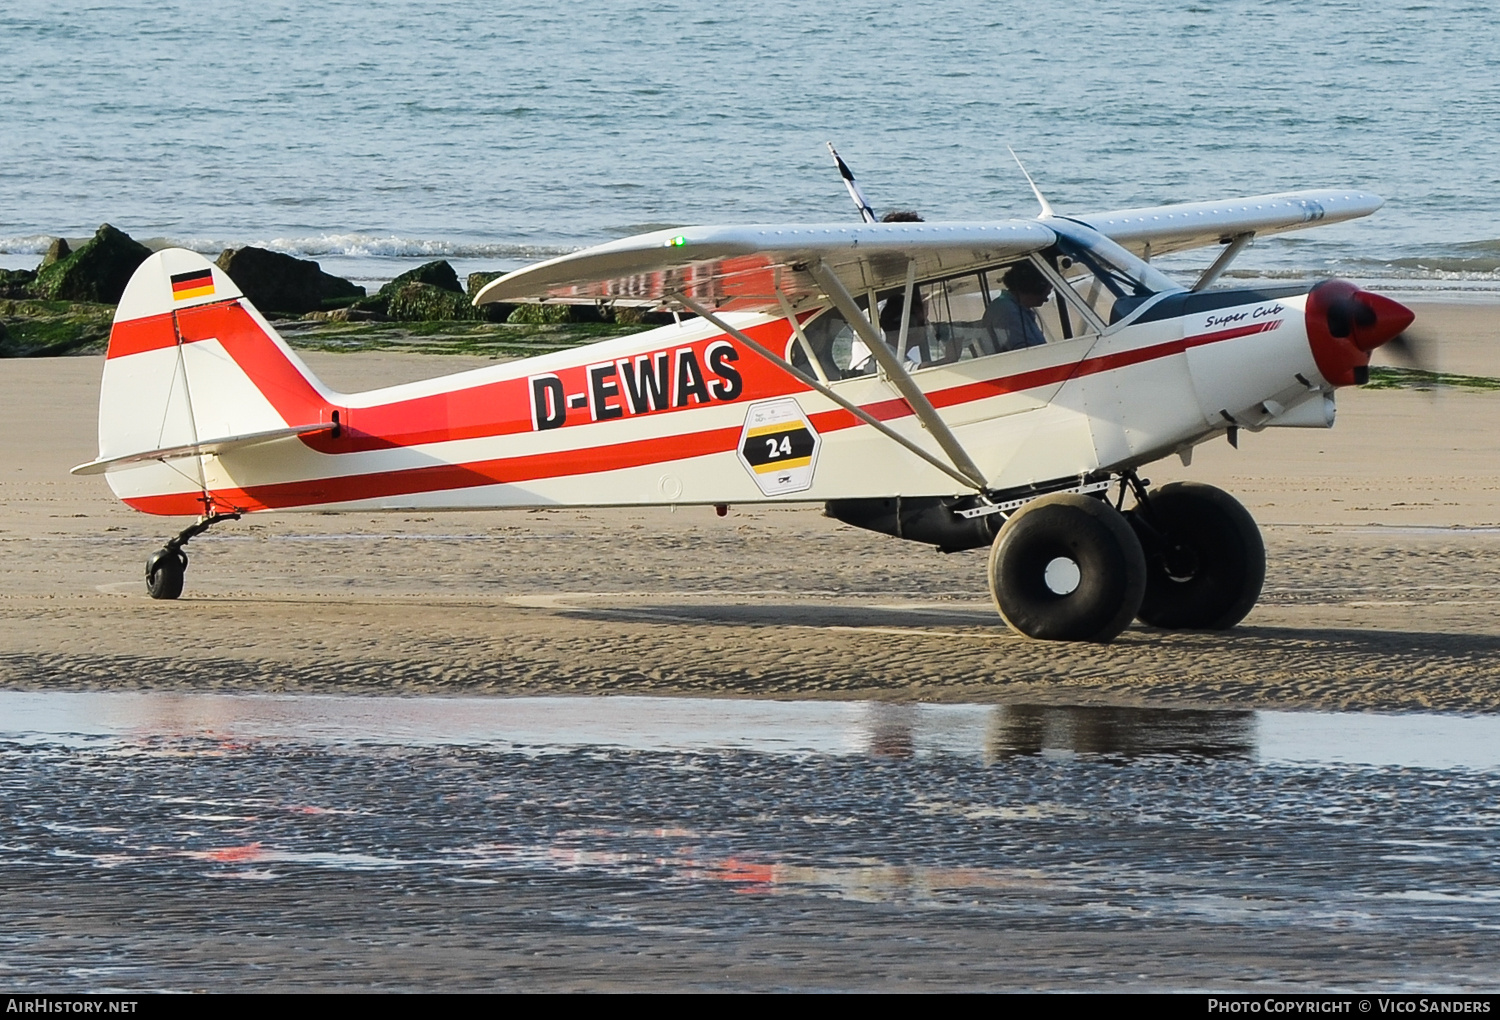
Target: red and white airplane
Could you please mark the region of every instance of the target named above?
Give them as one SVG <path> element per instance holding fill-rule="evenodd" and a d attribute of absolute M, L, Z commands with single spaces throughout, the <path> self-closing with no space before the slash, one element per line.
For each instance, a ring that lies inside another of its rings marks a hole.
<path fill-rule="evenodd" d="M 323 386 L 224 273 L 197 253 L 173 248 L 153 254 L 135 273 L 117 309 L 102 383 L 98 457 L 74 473 L 102 473 L 122 501 L 146 513 L 199 517 L 148 562 L 149 594 L 174 599 L 183 590 L 186 542 L 220 520 L 260 511 L 411 510 L 822 502 L 837 520 L 953 551 L 990 546 L 988 576 L 998 611 L 1015 630 L 1035 638 L 1110 641 L 1134 618 L 1165 628 L 1230 628 L 1253 607 L 1264 577 L 1264 547 L 1250 514 L 1220 489 L 1182 482 L 1147 493 L 1135 469 L 1243 428 L 1332 426 L 1335 388 L 1362 382 L 1373 349 L 1400 334 L 1414 318 L 1401 304 L 1337 280 L 1290 288 L 1208 289 L 1251 238 L 1370 215 L 1383 201 L 1360 191 L 1320 190 L 1065 217 L 1046 206 L 1036 220 L 693 227 L 634 236 L 540 263 L 492 281 L 475 303 L 545 301 L 667 308 L 693 316 L 641 333 L 436 379 L 347 395 Z M 1226 247 L 1191 288 L 1151 267 L 1149 257 L 1211 244 Z"/>

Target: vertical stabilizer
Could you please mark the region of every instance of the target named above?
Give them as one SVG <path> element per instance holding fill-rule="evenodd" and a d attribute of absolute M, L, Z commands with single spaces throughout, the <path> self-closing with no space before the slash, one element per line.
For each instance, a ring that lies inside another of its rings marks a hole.
<path fill-rule="evenodd" d="M 122 296 L 111 332 L 101 390 L 99 417 L 100 461 L 192 446 L 226 438 L 274 432 L 330 420 L 331 396 L 242 294 L 229 276 L 196 252 L 168 248 L 151 256 L 138 268 Z M 133 462 L 108 472 L 112 487 L 121 495 L 144 480 L 172 474 L 174 487 L 204 487 L 202 457 L 171 462 Z"/>

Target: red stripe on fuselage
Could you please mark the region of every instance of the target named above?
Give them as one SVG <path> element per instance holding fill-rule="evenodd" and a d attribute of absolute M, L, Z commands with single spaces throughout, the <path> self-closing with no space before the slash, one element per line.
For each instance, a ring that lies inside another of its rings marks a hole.
<path fill-rule="evenodd" d="M 734 450 L 741 428 L 733 427 L 655 438 L 601 447 L 567 450 L 458 464 L 407 469 L 212 491 L 210 495 L 216 509 L 247 511 L 270 510 L 334 502 L 343 502 L 528 481 L 620 469 Z M 202 514 L 202 495 L 187 492 L 125 499 L 135 509 L 162 515 Z"/>

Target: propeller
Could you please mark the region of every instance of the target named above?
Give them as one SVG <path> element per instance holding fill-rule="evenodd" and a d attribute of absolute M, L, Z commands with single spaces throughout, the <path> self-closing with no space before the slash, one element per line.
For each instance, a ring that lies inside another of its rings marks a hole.
<path fill-rule="evenodd" d="M 1436 373 L 1435 342 L 1433 337 L 1410 327 L 1410 311 L 1403 309 L 1404 315 L 1395 315 L 1393 310 L 1382 307 L 1382 303 L 1390 301 L 1366 292 L 1357 292 L 1331 301 L 1326 312 L 1330 334 L 1337 337 L 1349 337 L 1362 349 L 1382 332 L 1388 332 L 1389 324 L 1398 324 L 1404 319 L 1408 324 L 1396 335 L 1367 347 L 1373 351 L 1376 347 L 1389 353 L 1392 359 L 1412 369 Z"/>
<path fill-rule="evenodd" d="M 1389 297 L 1360 289 L 1348 281 L 1333 279 L 1318 284 L 1309 292 L 1306 310 L 1308 337 L 1322 374 L 1335 385 L 1361 384 L 1367 380 L 1370 355 L 1384 345 L 1393 345 L 1396 359 L 1416 365 L 1426 365 L 1431 345 L 1407 334 L 1416 316 L 1410 309 Z"/>
<path fill-rule="evenodd" d="M 1437 372 L 1435 353 L 1437 344 L 1434 337 L 1422 331 L 1409 328 L 1386 343 L 1382 349 L 1388 352 L 1394 359 L 1413 369 L 1429 372 Z"/>
<path fill-rule="evenodd" d="M 1395 344 L 1401 344 L 1401 356 L 1415 358 L 1417 347 L 1414 342 L 1401 342 L 1414 320 L 1414 314 L 1406 307 L 1385 296 L 1349 287 L 1347 291 L 1330 296 L 1326 303 L 1326 322 L 1329 333 L 1335 338 L 1347 338 L 1360 350 L 1371 352 L 1380 347 Z"/>

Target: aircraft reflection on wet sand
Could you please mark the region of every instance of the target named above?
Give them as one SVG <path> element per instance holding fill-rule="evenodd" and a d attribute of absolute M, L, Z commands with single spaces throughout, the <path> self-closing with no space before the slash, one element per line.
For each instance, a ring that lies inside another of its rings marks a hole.
<path fill-rule="evenodd" d="M 1021 755 L 1171 756 L 1451 768 L 1500 769 L 1500 719 L 1456 715 L 1293 712 L 1148 708 L 1123 706 L 975 705 L 622 697 L 425 698 L 151 693 L 0 692 L 0 738 L 30 742 L 149 742 L 163 754 L 174 739 L 215 740 L 227 751 L 256 741 L 332 744 L 468 745 L 547 753 L 587 746 L 654 751 L 741 750 L 802 755 L 859 755 L 895 760 L 941 753 L 990 761 Z"/>

